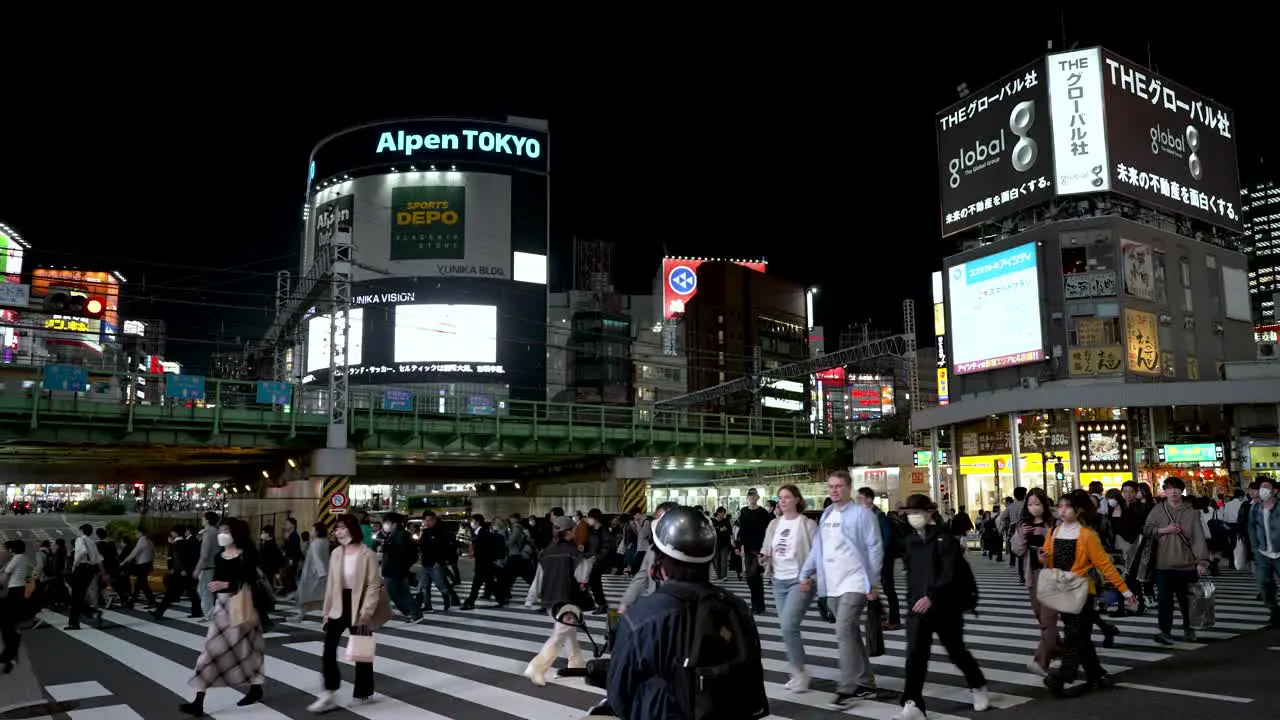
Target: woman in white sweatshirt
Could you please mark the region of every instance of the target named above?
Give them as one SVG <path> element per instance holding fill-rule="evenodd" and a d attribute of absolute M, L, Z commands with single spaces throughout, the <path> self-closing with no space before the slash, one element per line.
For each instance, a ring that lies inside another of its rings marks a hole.
<path fill-rule="evenodd" d="M 799 575 L 812 546 L 812 540 L 818 531 L 817 523 L 803 514 L 805 503 L 796 485 L 785 485 L 779 489 L 778 507 L 782 515 L 773 519 L 767 527 L 761 554 L 761 565 L 768 563 L 772 571 L 772 585 L 775 601 L 775 609 L 780 619 L 781 633 L 793 674 L 785 687 L 794 692 L 804 692 L 809 688 L 810 678 L 806 668 L 806 656 L 800 633 L 800 626 L 814 595 L 814 589 L 805 590 L 801 588 Z"/>

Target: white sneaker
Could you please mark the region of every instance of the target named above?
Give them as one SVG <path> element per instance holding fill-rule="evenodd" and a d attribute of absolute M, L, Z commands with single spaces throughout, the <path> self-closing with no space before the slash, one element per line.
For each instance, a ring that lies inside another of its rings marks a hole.
<path fill-rule="evenodd" d="M 336 709 L 338 706 L 334 698 L 336 693 L 333 691 L 326 690 L 321 692 L 316 701 L 307 706 L 307 711 L 314 713 L 324 713 Z"/>
<path fill-rule="evenodd" d="M 926 716 L 924 712 L 917 707 L 914 701 L 907 701 L 903 706 L 900 712 L 892 718 L 895 720 L 926 720 Z"/>
<path fill-rule="evenodd" d="M 545 673 L 548 668 L 540 664 L 535 657 L 535 660 L 530 662 L 524 671 L 524 675 L 536 686 L 542 687 L 546 685 Z"/>
<path fill-rule="evenodd" d="M 972 689 L 973 703 L 973 709 L 979 712 L 988 710 L 990 707 L 990 696 L 986 686 L 979 688 Z"/>
<path fill-rule="evenodd" d="M 787 690 L 797 693 L 803 693 L 809 690 L 810 686 L 810 677 L 806 671 L 800 670 L 791 675 L 790 679 L 784 686 Z"/>
<path fill-rule="evenodd" d="M 1026 666 L 1029 671 L 1038 676 L 1043 678 L 1048 676 L 1048 673 L 1046 669 L 1040 666 L 1036 660 L 1033 659 L 1027 662 Z"/>

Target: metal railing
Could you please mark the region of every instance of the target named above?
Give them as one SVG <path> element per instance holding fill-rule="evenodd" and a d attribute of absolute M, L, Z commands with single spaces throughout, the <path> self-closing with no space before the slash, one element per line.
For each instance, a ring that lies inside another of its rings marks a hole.
<path fill-rule="evenodd" d="M 248 423 L 313 429 L 328 424 L 328 388 L 324 386 L 293 385 L 289 404 L 275 405 L 257 402 L 257 382 L 205 378 L 203 400 L 166 398 L 160 403 L 127 402 L 129 390 L 166 383 L 166 376 L 143 373 L 124 374 L 89 371 L 89 389 L 77 392 L 37 390 L 44 369 L 0 366 L 0 410 L 13 414 L 15 410 L 30 410 L 33 426 L 43 414 L 70 414 L 88 418 L 127 417 L 131 430 L 135 420 L 152 421 L 165 418 L 212 421 L 215 432 L 223 422 Z M 355 387 L 349 392 L 349 422 L 352 430 L 377 430 L 393 426 L 410 430 L 423 420 L 451 420 L 455 423 L 476 425 L 524 421 L 536 424 L 672 430 L 687 432 L 783 437 L 827 437 L 824 433 L 811 431 L 809 420 L 798 417 L 753 417 L 641 406 L 617 406 L 495 399 L 492 406 L 477 407 L 470 404 L 471 395 L 460 396 L 411 393 L 409 403 L 389 404 L 387 395 L 397 393 L 402 401 L 405 388 L 383 387 Z"/>

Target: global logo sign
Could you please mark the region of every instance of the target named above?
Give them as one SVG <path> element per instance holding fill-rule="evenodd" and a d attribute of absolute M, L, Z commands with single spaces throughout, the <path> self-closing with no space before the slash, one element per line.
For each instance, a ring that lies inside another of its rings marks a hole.
<path fill-rule="evenodd" d="M 668 278 L 668 285 L 671 290 L 679 295 L 686 296 L 691 294 L 696 290 L 697 284 L 697 276 L 693 269 L 683 265 L 680 265 L 673 268 L 670 272 Z"/>

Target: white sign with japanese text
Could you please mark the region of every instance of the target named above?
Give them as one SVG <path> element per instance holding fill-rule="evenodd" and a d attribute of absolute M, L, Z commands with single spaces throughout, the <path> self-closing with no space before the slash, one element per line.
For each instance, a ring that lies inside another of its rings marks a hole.
<path fill-rule="evenodd" d="M 1110 191 L 1110 177 L 1104 113 L 1101 54 L 1098 47 L 1051 55 L 1046 58 L 1046 72 L 1049 88 L 1049 100 L 1052 123 L 1056 195 L 1066 195 L 1103 192 Z"/>

